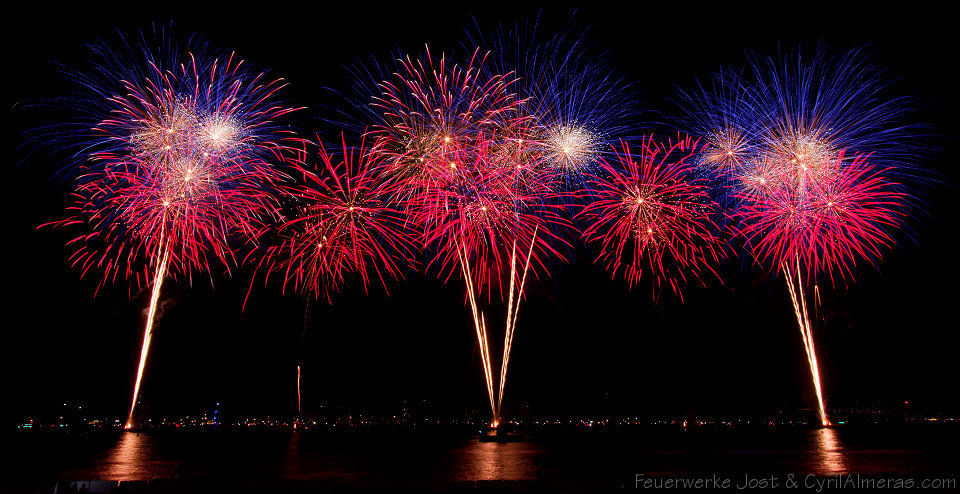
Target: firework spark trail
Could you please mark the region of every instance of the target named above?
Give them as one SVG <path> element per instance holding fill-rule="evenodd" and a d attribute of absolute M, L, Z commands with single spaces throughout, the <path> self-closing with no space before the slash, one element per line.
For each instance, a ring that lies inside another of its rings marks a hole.
<path fill-rule="evenodd" d="M 516 294 L 516 304 L 513 303 L 514 295 L 514 280 L 516 276 L 516 242 L 514 244 L 511 261 L 511 273 L 510 294 L 508 302 L 508 306 L 504 344 L 503 356 L 501 366 L 499 389 L 499 393 L 497 403 L 497 411 L 494 416 L 498 418 L 501 414 L 507 372 L 519 307 L 522 299 L 524 286 L 533 252 L 533 248 L 537 233 L 535 228 L 530 248 L 528 252 L 522 275 L 519 288 Z"/>
<path fill-rule="evenodd" d="M 511 264 L 509 290 L 505 327 L 504 342 L 503 352 L 500 372 L 499 391 L 497 403 L 497 411 L 502 406 L 506 368 L 509 354 L 510 345 L 512 341 L 511 316 L 514 309 L 514 299 L 516 272 L 516 241 L 514 241 L 511 252 Z M 520 297 L 518 296 L 516 311 L 519 310 Z M 495 419 L 498 414 L 496 411 L 494 414 Z"/>
<path fill-rule="evenodd" d="M 478 307 L 472 281 L 471 273 L 464 248 L 464 252 L 460 256 L 461 267 L 466 283 L 468 296 L 471 306 L 471 310 L 478 340 L 478 344 L 481 352 L 481 360 L 493 418 L 493 425 L 499 424 L 499 419 L 493 389 L 492 365 L 490 357 L 485 322 L 482 312 L 478 310 Z"/>
<path fill-rule="evenodd" d="M 297 366 L 297 412 L 298 410 L 297 422 L 302 418 L 301 380 L 302 382 L 301 371 L 301 366 L 304 362 L 305 342 L 309 319 L 310 309 L 310 300 L 306 298 L 305 302 L 304 319 L 301 333 L 300 344 L 300 353 Z"/>
<path fill-rule="evenodd" d="M 504 341 L 504 349 L 502 357 L 500 379 L 500 383 L 498 403 L 502 403 L 504 367 L 504 363 L 507 359 L 508 346 L 511 340 L 511 318 L 514 307 L 514 300 L 516 273 L 516 241 L 514 240 L 511 251 L 509 292 L 507 306 Z M 518 296 L 517 307 L 517 311 L 519 308 L 519 298 Z"/>
<path fill-rule="evenodd" d="M 302 411 L 301 400 L 301 366 L 297 364 L 297 399 L 298 419 Z"/>
<path fill-rule="evenodd" d="M 805 296 L 803 290 L 803 283 L 800 277 L 800 271 L 798 265 L 798 286 L 800 287 L 801 305 L 803 310 L 805 334 L 809 351 L 808 359 L 817 396 L 821 423 L 824 427 L 830 425 L 830 421 L 826 412 L 821 383 L 820 373 L 815 348 L 813 334 L 806 305 Z"/>
<path fill-rule="evenodd" d="M 131 429 L 134 424 L 134 412 L 138 401 L 141 382 L 146 363 L 152 336 L 155 314 L 163 281 L 166 276 L 169 253 L 165 246 L 161 246 L 162 252 L 160 256 L 161 261 L 158 267 L 154 281 L 145 329 L 139 364 L 134 387 L 131 405 L 125 427 L 127 429 Z"/>
<path fill-rule="evenodd" d="M 820 375 L 814 343 L 813 335 L 803 291 L 803 283 L 799 263 L 797 263 L 797 269 L 796 282 L 791 274 L 791 267 L 784 266 L 785 277 L 792 304 L 797 318 L 798 326 L 805 351 L 818 403 L 818 413 L 822 426 L 829 426 L 830 422 L 826 412 L 820 380 Z M 798 304 L 797 295 L 798 290 L 800 294 L 800 300 Z M 793 288 L 796 283 L 797 288 Z"/>

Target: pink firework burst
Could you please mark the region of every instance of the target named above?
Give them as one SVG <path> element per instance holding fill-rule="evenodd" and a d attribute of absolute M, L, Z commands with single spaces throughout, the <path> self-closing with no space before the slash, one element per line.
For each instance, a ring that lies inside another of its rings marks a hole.
<path fill-rule="evenodd" d="M 235 263 L 234 250 L 231 241 L 235 238 L 252 238 L 264 226 L 266 218 L 275 211 L 274 198 L 264 190 L 266 184 L 275 184 L 282 178 L 268 168 L 248 168 L 236 162 L 211 159 L 197 149 L 184 153 L 182 148 L 174 159 L 154 159 L 130 158 L 96 174 L 96 178 L 81 184 L 73 194 L 76 203 L 67 209 L 73 216 L 61 224 L 85 223 L 90 231 L 70 242 L 78 248 L 70 260 L 85 273 L 94 268 L 102 269 L 104 281 L 130 277 L 140 282 L 147 282 L 151 275 L 146 269 L 165 251 L 169 253 L 169 272 L 174 275 L 208 271 L 213 263 L 229 266 Z"/>
<path fill-rule="evenodd" d="M 398 278 L 411 246 L 411 237 L 404 216 L 388 202 L 399 186 L 382 178 L 382 157 L 366 148 L 362 142 L 360 149 L 349 148 L 342 136 L 342 155 L 338 157 L 319 144 L 319 159 L 314 170 L 298 167 L 301 183 L 283 188 L 285 192 L 295 203 L 293 216 L 282 224 L 277 233 L 282 241 L 270 247 L 258 264 L 269 273 L 282 275 L 283 285 L 319 298 L 321 294 L 328 298 L 351 275 L 359 275 L 365 288 L 369 287 L 371 272 L 384 284 L 386 276 Z"/>
<path fill-rule="evenodd" d="M 424 59 L 401 58 L 393 78 L 379 83 L 381 94 L 374 96 L 372 105 L 380 114 L 381 122 L 367 133 L 377 137 L 373 152 L 382 155 L 387 166 L 387 173 L 401 180 L 403 186 L 412 187 L 424 185 L 423 180 L 432 169 L 428 164 L 437 160 L 440 155 L 477 143 L 478 135 L 490 135 L 494 130 L 524 119 L 517 113 L 519 102 L 511 89 L 513 83 L 512 74 L 487 74 L 483 67 L 487 55 L 476 49 L 465 65 L 453 64 L 445 55 L 436 60 L 427 50 Z M 411 177 L 418 180 L 407 181 Z"/>
<path fill-rule="evenodd" d="M 518 248 L 530 252 L 533 266 L 544 267 L 549 256 L 564 257 L 551 245 L 560 239 L 553 231 L 569 225 L 553 207 L 543 201 L 551 193 L 548 181 L 530 179 L 522 153 L 507 152 L 500 138 L 478 134 L 471 144 L 449 146 L 428 163 L 430 179 L 421 186 L 410 218 L 423 236 L 423 244 L 435 252 L 429 264 L 448 276 L 457 270 L 462 260 L 472 265 L 476 284 L 481 291 L 496 284 L 502 293 L 503 287 L 501 277 L 513 251 Z"/>
<path fill-rule="evenodd" d="M 622 271 L 631 287 L 646 275 L 650 278 L 656 299 L 663 284 L 669 285 L 672 291 L 682 297 L 681 288 L 692 279 L 702 281 L 705 275 L 717 276 L 713 267 L 724 254 L 723 244 L 716 234 L 717 228 L 714 218 L 718 212 L 718 205 L 711 199 L 707 185 L 701 180 L 694 177 L 694 157 L 700 146 L 690 137 L 665 144 L 658 143 L 651 136 L 643 139 L 638 154 L 634 154 L 626 143 L 616 152 L 617 162 L 611 163 L 601 159 L 599 171 L 586 179 L 591 188 L 585 195 L 586 203 L 576 216 L 586 222 L 582 237 L 601 248 L 597 260 L 603 262 L 614 275 Z"/>
<path fill-rule="evenodd" d="M 255 236 L 277 209 L 272 192 L 286 177 L 275 165 L 288 160 L 292 135 L 278 124 L 292 110 L 276 104 L 276 92 L 285 85 L 279 80 L 265 80 L 263 73 L 251 74 L 242 69 L 242 62 L 231 55 L 224 61 L 200 59 L 190 54 L 188 62 L 165 69 L 148 60 L 146 74 L 138 80 L 121 78 L 123 92 L 91 105 L 109 115 L 92 128 L 89 160 L 78 170 L 72 205 L 68 207 L 68 218 L 55 225 L 84 224 L 89 231 L 69 243 L 77 249 L 71 259 L 85 274 L 98 269 L 103 273 L 101 283 L 131 278 L 134 286 L 147 285 L 154 276 L 150 268 L 161 265 L 160 258 L 169 258 L 163 269 L 176 276 L 209 271 L 214 264 L 230 267 L 235 264 L 235 240 L 245 241 Z"/>
<path fill-rule="evenodd" d="M 883 171 L 870 166 L 866 155 L 857 155 L 847 163 L 842 150 L 833 160 L 825 161 L 815 169 L 795 164 L 783 167 L 780 179 L 764 193 L 741 193 L 737 196 L 742 203 L 734 215 L 738 221 L 737 232 L 744 237 L 755 256 L 778 269 L 795 269 L 799 265 L 809 277 L 826 273 L 833 282 L 836 274 L 842 279 L 851 278 L 857 259 L 873 260 L 879 258 L 883 250 L 895 243 L 890 232 L 899 226 L 904 215 L 903 202 L 905 196 L 898 184 L 887 179 Z"/>

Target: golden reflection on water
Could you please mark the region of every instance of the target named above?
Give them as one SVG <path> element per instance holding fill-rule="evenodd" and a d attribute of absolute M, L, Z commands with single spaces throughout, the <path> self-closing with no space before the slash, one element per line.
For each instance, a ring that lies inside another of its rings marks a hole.
<path fill-rule="evenodd" d="M 536 468 L 534 461 L 538 451 L 536 447 L 528 443 L 519 442 L 509 443 L 486 442 L 472 441 L 460 450 L 459 458 L 463 458 L 457 473 L 457 479 L 463 481 L 486 480 L 531 480 L 536 479 Z"/>
<path fill-rule="evenodd" d="M 837 430 L 833 428 L 826 427 L 814 432 L 818 436 L 814 439 L 816 448 L 815 453 L 815 467 L 818 474 L 823 475 L 846 473 L 848 469 L 847 467 L 845 455 Z"/>
<path fill-rule="evenodd" d="M 150 453 L 153 449 L 154 441 L 148 434 L 132 433 L 124 433 L 101 465 L 96 477 L 100 479 L 125 481 L 149 479 L 151 476 L 146 465 L 150 460 Z"/>

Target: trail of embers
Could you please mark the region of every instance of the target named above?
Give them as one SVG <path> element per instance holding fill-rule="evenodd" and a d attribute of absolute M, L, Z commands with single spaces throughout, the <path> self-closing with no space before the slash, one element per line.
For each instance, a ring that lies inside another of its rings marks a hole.
<path fill-rule="evenodd" d="M 789 293 L 798 324 L 812 378 L 813 385 L 818 402 L 818 412 L 821 423 L 824 427 L 831 425 L 825 409 L 822 389 L 811 324 L 804 295 L 802 275 L 799 264 L 797 262 L 795 278 L 791 272 L 792 268 L 785 265 L 784 270 Z"/>
<path fill-rule="evenodd" d="M 516 243 L 514 242 L 511 257 L 511 266 L 509 291 L 503 352 L 500 371 L 498 392 L 495 396 L 494 390 L 497 386 L 494 381 L 490 353 L 489 338 L 484 316 L 478 305 L 472 279 L 472 274 L 467 259 L 465 250 L 461 250 L 459 255 L 461 266 L 466 282 L 467 292 L 476 333 L 480 350 L 480 354 L 492 416 L 491 426 L 495 428 L 500 424 L 505 385 L 519 307 L 532 257 L 532 251 L 535 244 L 537 231 L 535 229 L 520 278 L 519 287 L 516 283 L 517 273 L 517 262 Z"/>
<path fill-rule="evenodd" d="M 160 248 L 161 251 L 160 262 L 157 269 L 154 281 L 145 329 L 139 364 L 133 392 L 132 401 L 127 420 L 125 424 L 125 429 L 132 429 L 134 425 L 134 415 L 139 396 L 139 392 L 142 378 L 149 351 L 152 335 L 155 316 L 163 281 L 166 276 L 169 257 L 169 252 L 164 244 Z"/>

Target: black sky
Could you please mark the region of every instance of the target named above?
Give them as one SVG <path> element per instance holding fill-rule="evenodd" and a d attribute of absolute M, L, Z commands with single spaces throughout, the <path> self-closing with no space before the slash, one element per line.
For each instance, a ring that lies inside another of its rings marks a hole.
<path fill-rule="evenodd" d="M 50 62 L 80 67 L 87 58 L 86 43 L 172 20 L 178 33 L 201 33 L 216 47 L 236 50 L 242 57 L 289 80 L 290 103 L 312 107 L 305 114 L 323 118 L 321 106 L 334 103 L 325 88 L 344 88 L 349 81 L 344 67 L 356 58 L 389 56 L 394 47 L 418 52 L 426 41 L 434 51 L 457 50 L 474 16 L 481 27 L 535 18 L 537 9 L 457 8 L 434 10 L 361 5 L 237 8 L 177 8 L 151 3 L 149 7 L 47 9 L 27 7 L 9 18 L 5 30 L 5 216 L 2 245 L 7 293 L 3 298 L 2 399 L 12 416 L 43 412 L 62 400 L 81 400 L 102 413 L 121 415 L 128 403 L 149 292 L 130 295 L 126 286 L 109 287 L 94 298 L 95 279 L 84 280 L 66 264 L 68 232 L 35 229 L 40 224 L 62 218 L 66 188 L 50 178 L 59 166 L 24 145 L 23 131 L 45 124 L 48 115 L 23 106 L 64 93 L 70 87 Z M 668 113 L 674 85 L 686 87 L 723 65 L 741 64 L 746 50 L 766 53 L 824 42 L 833 53 L 868 44 L 877 61 L 900 79 L 895 91 L 916 96 L 915 122 L 930 125 L 930 153 L 925 162 L 940 183 L 921 191 L 928 215 L 911 220 L 913 239 L 905 237 L 876 269 L 862 265 L 855 285 L 822 289 L 824 317 L 816 329 L 828 403 L 832 406 L 910 401 L 928 409 L 960 410 L 954 386 L 958 375 L 957 258 L 956 145 L 958 105 L 955 62 L 958 45 L 951 17 L 928 9 L 888 12 L 821 6 L 804 11 L 703 9 L 680 6 L 583 9 L 576 16 L 578 26 L 592 26 L 586 38 L 641 90 L 642 107 Z M 584 250 L 572 263 L 556 267 L 552 279 L 533 282 L 520 313 L 506 406 L 526 403 L 534 413 L 712 413 L 761 411 L 812 405 L 805 362 L 783 281 L 738 263 L 725 271 L 724 284 L 688 288 L 685 303 L 667 294 L 655 305 L 646 284 L 631 290 L 593 265 Z M 398 406 L 400 400 L 429 400 L 445 411 L 482 410 L 486 401 L 471 323 L 460 280 L 446 286 L 426 275 L 410 273 L 407 280 L 365 294 L 359 285 L 348 287 L 332 306 L 316 301 L 311 310 L 304 375 L 308 409 L 322 401 L 383 409 Z M 142 396 L 153 411 L 190 413 L 219 401 L 236 413 L 291 414 L 295 409 L 295 370 L 304 315 L 303 298 L 280 295 L 276 289 L 258 290 L 243 314 L 240 306 L 250 278 L 244 272 L 164 286 L 164 313 L 157 329 Z M 542 11 L 544 32 L 564 23 L 568 10 Z M 319 124 L 306 121 L 305 130 L 319 130 Z"/>

